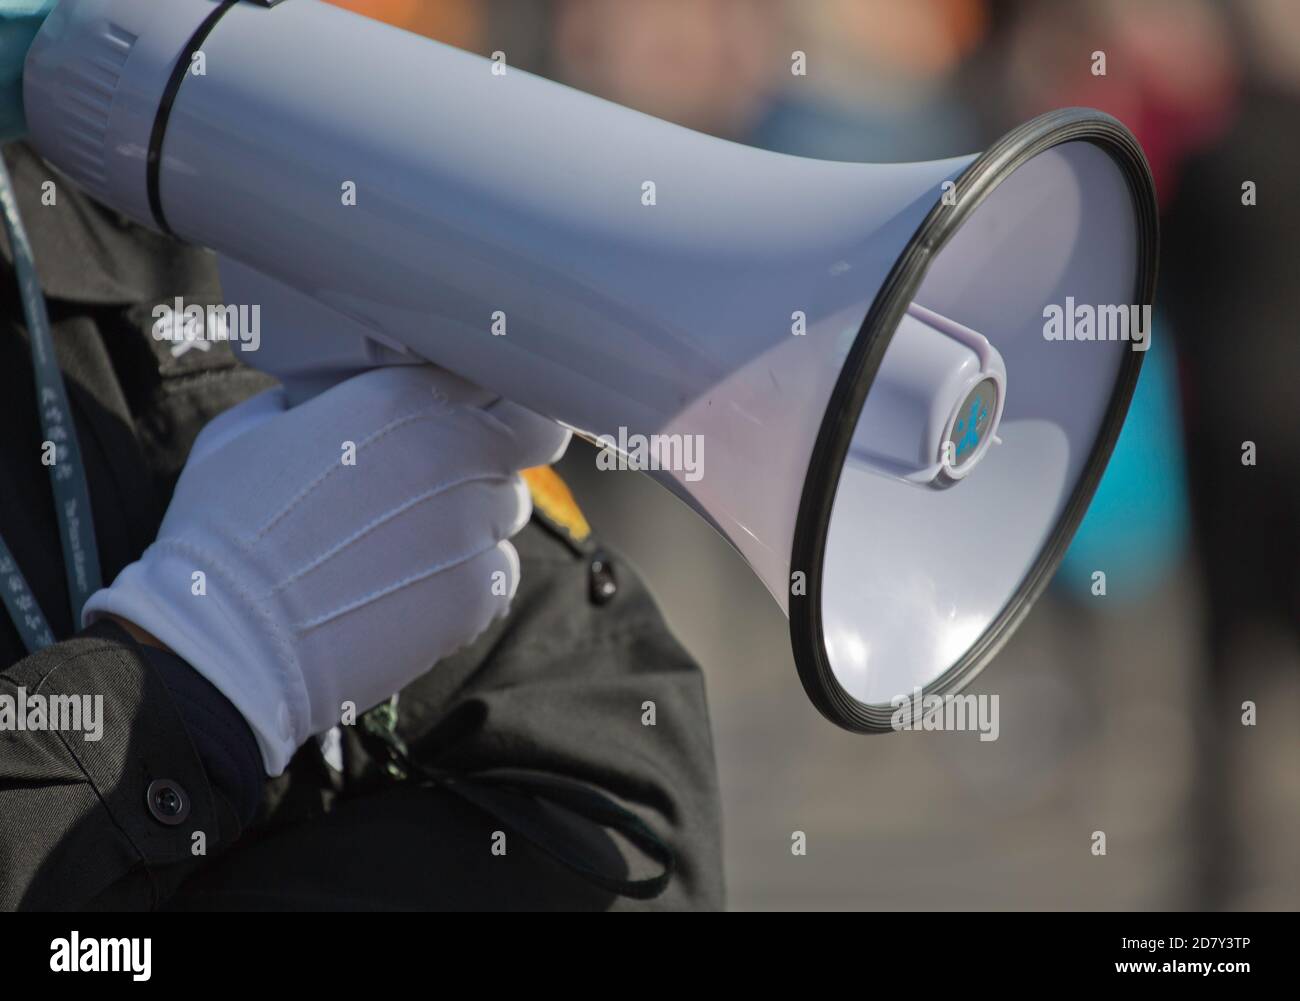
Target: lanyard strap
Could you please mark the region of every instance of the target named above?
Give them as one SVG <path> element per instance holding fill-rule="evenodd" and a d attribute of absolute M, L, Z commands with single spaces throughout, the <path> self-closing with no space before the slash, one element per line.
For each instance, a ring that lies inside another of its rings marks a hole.
<path fill-rule="evenodd" d="M 81 611 L 89 597 L 102 586 L 87 480 L 69 403 L 50 332 L 49 320 L 27 235 L 20 216 L 13 184 L 5 163 L 0 156 L 0 206 L 14 261 L 16 275 L 31 342 L 40 423 L 45 440 L 41 458 L 48 466 L 55 502 L 74 629 L 79 627 Z M 54 643 L 52 633 L 31 589 L 4 542 L 0 537 L 0 583 L 4 603 L 30 653 Z"/>
<path fill-rule="evenodd" d="M 25 647 L 30 653 L 53 644 L 54 638 L 33 594 L 2 537 L 0 537 L 0 597 L 19 632 Z"/>

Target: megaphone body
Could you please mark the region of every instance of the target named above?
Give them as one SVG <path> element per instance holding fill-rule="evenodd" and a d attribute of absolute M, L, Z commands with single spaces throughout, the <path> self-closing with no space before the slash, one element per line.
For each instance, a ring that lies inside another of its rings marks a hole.
<path fill-rule="evenodd" d="M 715 139 L 312 0 L 62 0 L 28 56 L 24 91 L 33 143 L 47 159 L 104 202 L 141 222 L 217 251 L 226 302 L 261 306 L 262 344 L 251 360 L 305 396 L 368 366 L 427 359 L 572 428 L 622 459 L 635 458 L 732 542 L 789 616 L 799 673 L 815 704 L 836 723 L 860 730 L 887 728 L 896 694 L 956 689 L 988 661 L 1044 585 L 1087 504 L 1123 418 L 1142 357 L 1133 341 L 1047 338 L 1043 318 L 1050 303 L 1150 304 L 1156 234 L 1150 181 L 1139 149 L 1122 126 L 1097 112 L 1064 111 L 1023 126 L 987 154 L 926 163 L 863 166 L 783 156 Z"/>

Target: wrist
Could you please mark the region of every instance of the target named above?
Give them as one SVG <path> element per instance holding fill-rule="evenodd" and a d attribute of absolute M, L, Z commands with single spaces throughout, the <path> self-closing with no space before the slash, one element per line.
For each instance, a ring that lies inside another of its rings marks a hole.
<path fill-rule="evenodd" d="M 171 649 L 146 630 L 131 622 L 119 616 L 109 613 L 104 613 L 102 618 L 114 623 L 140 644 L 158 649 L 170 653 L 174 653 Z"/>
<path fill-rule="evenodd" d="M 275 618 L 269 602 L 258 599 L 267 589 L 249 589 L 254 568 L 243 563 L 236 572 L 212 554 L 211 547 L 200 546 L 187 539 L 172 537 L 156 541 L 137 561 L 123 569 L 111 586 L 93 594 L 82 611 L 85 625 L 106 616 L 129 624 L 181 659 L 218 689 L 245 718 L 262 748 L 267 775 L 279 775 L 310 732 L 310 700 L 291 648 L 283 638 L 287 628 Z M 202 592 L 192 591 L 192 578 L 196 567 L 205 567 L 206 587 Z"/>

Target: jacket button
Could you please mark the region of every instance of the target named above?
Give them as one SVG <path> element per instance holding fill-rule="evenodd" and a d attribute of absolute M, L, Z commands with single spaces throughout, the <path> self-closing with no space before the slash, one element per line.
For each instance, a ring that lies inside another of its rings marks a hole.
<path fill-rule="evenodd" d="M 180 785 L 170 779 L 162 779 L 151 782 L 146 791 L 147 806 L 153 818 L 164 825 L 175 826 L 184 822 L 190 814 L 190 803 L 188 795 Z"/>
<path fill-rule="evenodd" d="M 602 550 L 595 553 L 590 563 L 589 584 L 589 592 L 592 603 L 599 606 L 609 603 L 615 596 L 618 589 L 617 580 L 613 566 L 607 554 Z"/>

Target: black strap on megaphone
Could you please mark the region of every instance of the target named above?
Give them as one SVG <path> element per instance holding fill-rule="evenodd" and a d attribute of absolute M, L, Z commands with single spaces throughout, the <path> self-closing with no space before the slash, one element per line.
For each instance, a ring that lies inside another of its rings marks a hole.
<path fill-rule="evenodd" d="M 396 730 L 396 695 L 377 717 L 365 716 L 365 732 L 380 741 L 400 776 L 417 777 L 428 784 L 454 794 L 489 815 L 533 845 L 537 849 L 593 885 L 619 896 L 635 899 L 652 899 L 664 892 L 675 870 L 675 853 L 640 817 L 586 784 L 531 769 L 495 768 L 465 772 L 429 767 L 416 760 Z M 545 817 L 548 806 L 559 807 L 598 829 L 619 834 L 662 868 L 656 875 L 636 880 L 600 871 Z"/>
<path fill-rule="evenodd" d="M 271 9 L 285 0 L 222 0 L 202 22 L 184 48 L 172 71 L 160 100 L 152 128 L 149 146 L 146 152 L 146 187 L 151 213 L 158 228 L 168 236 L 176 236 L 167 220 L 162 205 L 161 186 L 162 148 L 171 114 L 181 87 L 205 41 L 228 11 L 238 3 L 249 2 Z"/>

